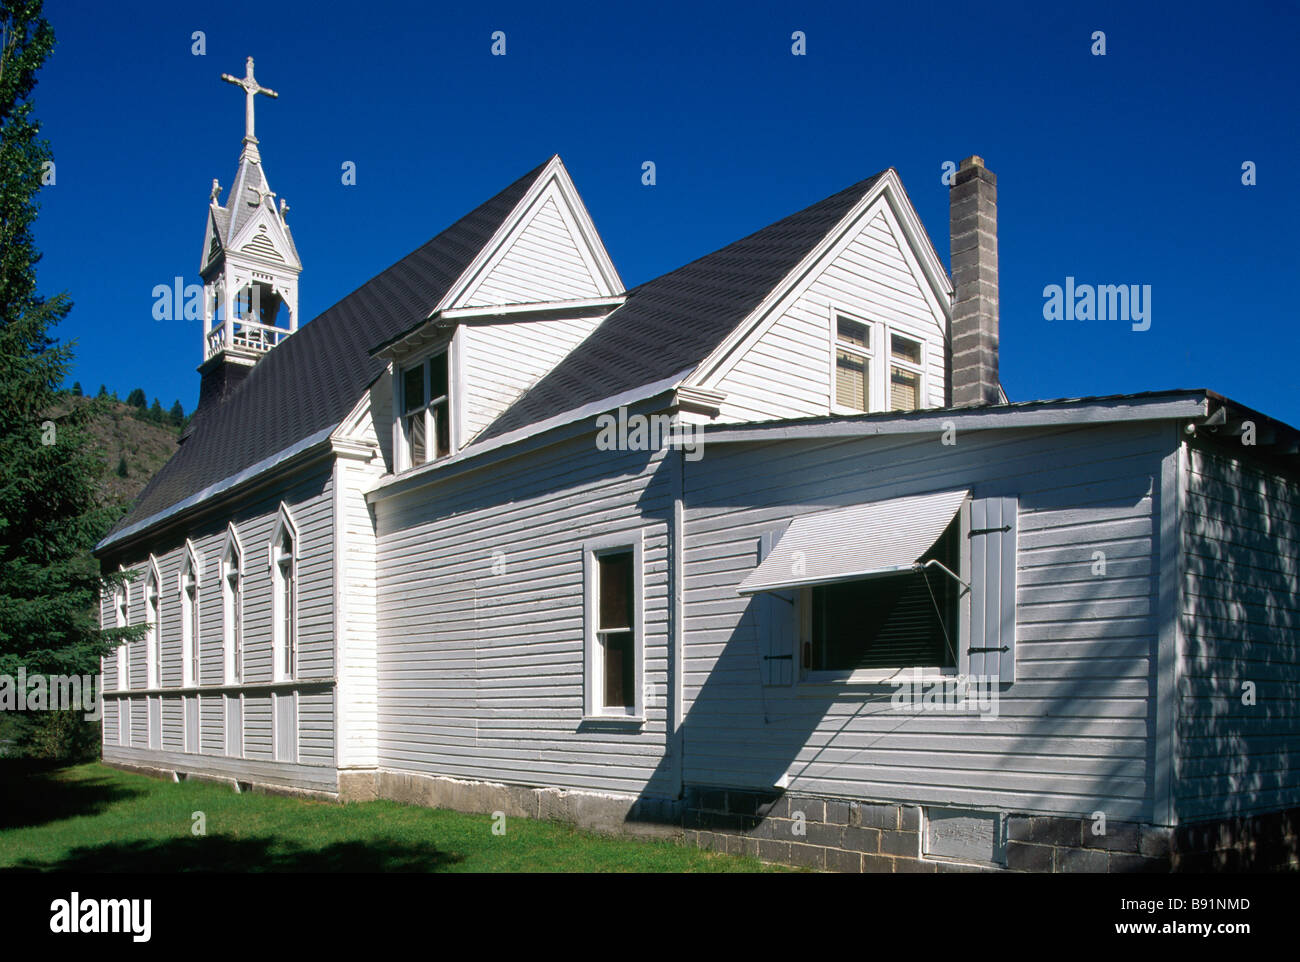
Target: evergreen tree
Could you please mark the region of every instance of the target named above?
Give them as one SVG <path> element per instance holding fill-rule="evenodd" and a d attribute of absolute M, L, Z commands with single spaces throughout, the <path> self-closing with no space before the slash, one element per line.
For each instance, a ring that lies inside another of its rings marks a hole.
<path fill-rule="evenodd" d="M 51 156 L 48 144 L 41 136 L 31 100 L 37 72 L 53 48 L 53 30 L 42 15 L 40 0 L 0 0 L 0 231 L 0 673 L 98 674 L 100 658 L 125 640 L 143 636 L 143 627 L 100 631 L 97 610 L 101 589 L 122 582 L 121 574 L 102 577 L 90 549 L 106 532 L 121 510 L 99 506 L 94 491 L 105 467 L 90 445 L 85 427 L 95 405 L 73 405 L 66 414 L 57 414 L 57 391 L 71 365 L 71 345 L 59 343 L 49 332 L 72 308 L 66 293 L 47 298 L 37 292 L 35 267 L 41 255 L 35 250 L 32 227 L 38 212 L 36 197 Z"/>
<path fill-rule="evenodd" d="M 161 425 L 166 418 L 159 399 L 156 396 L 152 405 L 149 409 L 148 415 L 150 420 Z"/>
<path fill-rule="evenodd" d="M 107 388 L 105 384 L 101 384 L 96 398 L 103 399 L 108 399 L 108 392 Z"/>
<path fill-rule="evenodd" d="M 146 409 L 147 403 L 146 395 L 142 388 L 137 387 L 130 392 L 127 397 L 126 403 L 142 410 Z"/>
<path fill-rule="evenodd" d="M 177 398 L 169 411 L 169 420 L 173 425 L 178 427 L 182 425 L 184 421 L 184 410 L 181 403 Z"/>
<path fill-rule="evenodd" d="M 73 384 L 71 393 L 75 397 L 83 397 L 83 390 L 79 381 Z"/>
<path fill-rule="evenodd" d="M 128 466 L 124 454 L 120 456 L 116 471 L 117 476 L 124 478 L 128 476 Z"/>

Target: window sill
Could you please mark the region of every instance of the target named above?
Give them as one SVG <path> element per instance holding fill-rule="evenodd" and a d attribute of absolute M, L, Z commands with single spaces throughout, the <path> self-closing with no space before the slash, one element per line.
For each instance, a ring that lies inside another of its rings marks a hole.
<path fill-rule="evenodd" d="M 646 717 L 642 714 L 609 713 L 605 714 L 587 714 L 582 715 L 582 724 L 608 724 L 625 725 L 629 727 L 644 725 Z"/>
<path fill-rule="evenodd" d="M 910 668 L 876 669 L 851 672 L 821 671 L 806 671 L 799 682 L 800 686 L 871 687 L 893 690 L 902 684 L 932 684 L 936 682 L 955 678 L 958 673 L 955 669 L 930 667 Z"/>

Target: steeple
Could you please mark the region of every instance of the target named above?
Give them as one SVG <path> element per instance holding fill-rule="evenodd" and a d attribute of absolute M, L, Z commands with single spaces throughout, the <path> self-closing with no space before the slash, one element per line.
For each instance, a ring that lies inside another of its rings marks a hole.
<path fill-rule="evenodd" d="M 302 268 L 286 219 L 288 205 L 282 198 L 277 209 L 275 192 L 269 188 L 254 130 L 256 95 L 278 98 L 278 93 L 260 85 L 254 75 L 254 60 L 248 57 L 244 78 L 222 73 L 222 79 L 243 89 L 245 96 L 245 132 L 237 171 L 223 207 L 220 203 L 221 185 L 213 180 L 200 273 L 204 284 L 204 327 L 202 377 L 199 411 L 209 402 L 223 397 L 244 377 L 259 358 L 297 330 L 298 278 Z"/>

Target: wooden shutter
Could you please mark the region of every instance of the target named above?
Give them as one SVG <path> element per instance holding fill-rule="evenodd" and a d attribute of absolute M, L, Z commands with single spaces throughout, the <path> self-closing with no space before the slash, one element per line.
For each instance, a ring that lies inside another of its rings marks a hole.
<path fill-rule="evenodd" d="M 975 497 L 971 503 L 969 539 L 971 568 L 970 629 L 968 638 L 969 674 L 998 677 L 1004 684 L 1015 680 L 1015 639 L 1017 498 L 1008 496 Z"/>
<path fill-rule="evenodd" d="M 795 663 L 798 623 L 797 591 L 767 591 L 758 593 L 753 597 L 758 629 L 758 647 L 762 684 L 766 686 L 793 685 L 795 678 Z M 760 538 L 758 562 L 762 562 L 771 552 L 788 525 L 763 533 Z"/>
<path fill-rule="evenodd" d="M 274 757 L 277 761 L 288 762 L 298 762 L 298 720 L 296 692 L 278 693 L 273 696 L 275 735 Z"/>

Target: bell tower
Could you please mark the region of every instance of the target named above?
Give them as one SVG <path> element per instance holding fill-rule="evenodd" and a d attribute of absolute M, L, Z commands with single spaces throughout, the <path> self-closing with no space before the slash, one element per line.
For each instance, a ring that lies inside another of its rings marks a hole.
<path fill-rule="evenodd" d="M 227 396 L 263 356 L 295 331 L 298 323 L 298 278 L 302 268 L 286 218 L 290 206 L 269 189 L 254 130 L 255 96 L 278 97 L 276 92 L 260 85 L 254 76 L 254 60 L 249 56 L 243 78 L 222 73 L 222 79 L 243 89 L 245 97 L 245 131 L 237 172 L 223 207 L 220 203 L 221 184 L 213 179 L 200 272 L 204 287 L 204 319 L 202 375 L 198 412 Z"/>

